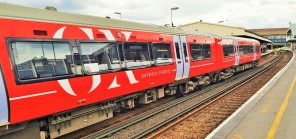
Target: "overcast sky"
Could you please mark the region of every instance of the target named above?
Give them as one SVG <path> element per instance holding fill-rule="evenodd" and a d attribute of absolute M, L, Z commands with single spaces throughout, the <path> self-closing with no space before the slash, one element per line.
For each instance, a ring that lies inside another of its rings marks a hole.
<path fill-rule="evenodd" d="M 249 29 L 252 28 L 273 28 L 288 27 L 290 22 L 296 22 L 296 0 L 0 0 L 0 1 L 10 3 L 39 8 L 44 8 L 47 6 L 52 6 L 63 12 L 85 14 L 103 17 L 108 16 L 112 18 L 119 19 L 119 15 L 115 15 L 114 12 L 122 12 L 122 20 L 126 20 L 147 23 L 162 25 L 171 23 L 171 8 L 176 6 L 180 8 L 173 11 L 173 19 L 174 25 L 180 25 L 195 22 L 202 20 L 203 22 L 218 23 L 218 21 L 225 21 L 220 24 L 242 27 Z"/>

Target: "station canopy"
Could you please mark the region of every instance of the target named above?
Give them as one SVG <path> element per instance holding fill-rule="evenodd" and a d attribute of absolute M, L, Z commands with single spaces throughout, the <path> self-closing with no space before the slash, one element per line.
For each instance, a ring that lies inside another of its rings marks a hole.
<path fill-rule="evenodd" d="M 257 34 L 251 32 L 242 27 L 236 27 L 217 24 L 208 23 L 200 21 L 201 22 L 196 22 L 183 25 L 180 26 L 180 28 L 184 30 L 199 31 L 209 32 L 210 33 L 225 36 L 232 36 L 250 38 L 255 39 L 262 43 L 272 43 L 272 41 Z"/>

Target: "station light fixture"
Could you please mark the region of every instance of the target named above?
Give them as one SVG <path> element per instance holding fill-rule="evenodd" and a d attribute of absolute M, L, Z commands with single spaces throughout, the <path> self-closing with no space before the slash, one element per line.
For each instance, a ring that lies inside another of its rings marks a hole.
<path fill-rule="evenodd" d="M 220 20 L 222 21 L 218 21 L 218 24 L 228 21 L 229 20 Z"/>
<path fill-rule="evenodd" d="M 172 19 L 172 11 L 174 10 L 178 10 L 180 8 L 176 7 L 172 7 L 174 8 L 171 8 L 171 26 L 174 27 Z"/>
<path fill-rule="evenodd" d="M 120 21 L 121 19 L 121 12 L 114 12 L 114 14 L 116 14 L 120 15 Z"/>

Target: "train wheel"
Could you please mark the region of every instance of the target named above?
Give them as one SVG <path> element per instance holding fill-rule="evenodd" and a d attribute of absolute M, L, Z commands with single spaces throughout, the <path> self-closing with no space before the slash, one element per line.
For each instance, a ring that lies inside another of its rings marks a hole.
<path fill-rule="evenodd" d="M 201 90 L 205 88 L 207 86 L 205 85 L 198 85 L 199 90 Z"/>
<path fill-rule="evenodd" d="M 185 90 L 185 86 L 182 84 L 178 86 L 177 89 L 177 93 L 178 93 L 180 97 L 186 96 L 188 94 L 184 92 L 187 90 Z"/>
<path fill-rule="evenodd" d="M 256 62 L 253 62 L 252 64 L 252 68 L 255 68 L 256 66 Z"/>
<path fill-rule="evenodd" d="M 215 83 L 217 83 L 219 80 L 219 75 L 221 74 L 215 73 L 213 76 L 212 82 Z"/>

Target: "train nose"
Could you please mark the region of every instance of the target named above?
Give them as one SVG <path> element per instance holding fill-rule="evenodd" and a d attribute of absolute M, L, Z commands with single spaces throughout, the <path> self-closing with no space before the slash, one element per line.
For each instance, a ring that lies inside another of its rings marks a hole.
<path fill-rule="evenodd" d="M 3 79 L 2 70 L 0 66 L 0 127 L 8 124 L 9 114 L 7 93 L 5 87 L 4 81 Z"/>

